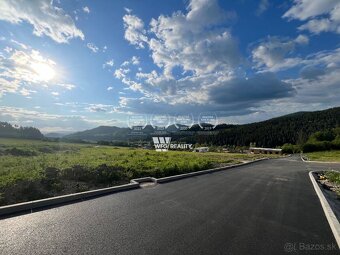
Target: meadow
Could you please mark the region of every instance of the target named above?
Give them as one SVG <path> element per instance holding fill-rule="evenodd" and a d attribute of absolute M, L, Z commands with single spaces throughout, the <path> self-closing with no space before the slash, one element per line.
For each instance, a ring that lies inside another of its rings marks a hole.
<path fill-rule="evenodd" d="M 336 162 L 340 162 L 340 150 L 330 150 L 328 151 L 321 151 L 308 153 L 304 153 L 308 158 L 309 160 L 314 161 L 319 161 Z"/>
<path fill-rule="evenodd" d="M 134 148 L 106 146 L 100 146 L 92 144 L 81 144 L 31 140 L 0 138 L 0 205 L 26 201 L 98 188 L 127 183 L 133 178 L 148 176 L 161 177 L 196 171 L 230 164 L 234 164 L 263 157 L 262 155 L 211 152 L 207 153 L 197 153 L 186 151 L 179 151 L 157 152 L 153 150 Z"/>

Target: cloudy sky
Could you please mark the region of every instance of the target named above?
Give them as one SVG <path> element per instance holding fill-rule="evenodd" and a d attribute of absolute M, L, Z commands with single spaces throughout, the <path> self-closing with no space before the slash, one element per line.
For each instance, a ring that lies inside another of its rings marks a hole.
<path fill-rule="evenodd" d="M 248 0 L 223 1 L 213 0 L 173 0 L 169 1 L 149 0 L 105 1 L 67 0 L 1 0 L 0 5 L 0 120 L 26 126 L 36 126 L 44 132 L 68 132 L 87 129 L 101 125 L 127 126 L 126 121 L 131 114 L 145 114 L 149 119 L 152 114 L 167 114 L 172 117 L 181 114 L 191 114 L 196 117 L 203 112 L 214 112 L 222 122 L 235 123 L 250 123 L 293 112 L 323 109 L 340 105 L 340 0 L 291 0 L 285 1 L 263 0 L 256 1 Z"/>

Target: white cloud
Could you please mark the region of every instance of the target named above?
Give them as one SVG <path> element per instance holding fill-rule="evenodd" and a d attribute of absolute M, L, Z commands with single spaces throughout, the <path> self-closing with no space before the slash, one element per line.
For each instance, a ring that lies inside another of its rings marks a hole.
<path fill-rule="evenodd" d="M 8 93 L 16 93 L 20 86 L 19 85 L 19 81 L 17 80 L 7 80 L 3 78 L 0 75 L 0 85 L 1 83 L 0 90 L 0 97 Z"/>
<path fill-rule="evenodd" d="M 119 79 L 122 79 L 126 77 L 126 74 L 130 72 L 130 69 L 118 68 L 120 69 L 116 69 L 114 73 L 114 76 Z"/>
<path fill-rule="evenodd" d="M 294 39 L 290 39 L 277 37 L 269 37 L 265 40 L 260 42 L 252 51 L 252 59 L 256 64 L 256 68 L 262 71 L 278 71 L 291 68 L 301 64 L 301 58 L 295 57 L 290 57 L 294 51 L 296 46 L 308 44 L 309 40 L 307 36 L 303 35 L 300 35 Z"/>
<path fill-rule="evenodd" d="M 269 7 L 269 1 L 267 0 L 261 0 L 256 11 L 256 15 L 258 15 L 258 16 L 265 12 Z"/>
<path fill-rule="evenodd" d="M 54 96 L 59 96 L 61 94 L 58 92 L 52 92 L 50 93 Z"/>
<path fill-rule="evenodd" d="M 282 16 L 285 18 L 292 19 L 296 19 L 307 22 L 299 27 L 299 30 L 307 30 L 314 34 L 318 34 L 322 32 L 334 32 L 340 34 L 340 2 L 337 0 L 295 0 L 293 6 Z"/>
<path fill-rule="evenodd" d="M 144 48 L 145 44 L 148 40 L 145 29 L 144 28 L 144 24 L 142 20 L 136 16 L 131 14 L 127 14 L 123 17 L 125 32 L 124 36 L 126 40 L 130 42 L 130 44 L 134 45 L 138 48 Z"/>
<path fill-rule="evenodd" d="M 107 112 L 112 111 L 113 107 L 113 105 L 97 104 L 91 104 L 85 109 L 88 110 L 90 112 Z"/>
<path fill-rule="evenodd" d="M 283 17 L 293 19 L 306 20 L 309 18 L 311 18 L 324 14 L 328 13 L 340 2 L 337 0 L 294 0 L 294 4 L 283 16 Z"/>
<path fill-rule="evenodd" d="M 86 47 L 87 45 L 87 49 L 88 47 L 93 53 L 97 53 L 99 49 L 94 43 L 87 43 Z"/>
<path fill-rule="evenodd" d="M 84 35 L 82 31 L 78 29 L 70 16 L 64 12 L 64 10 L 58 7 L 54 6 L 52 1 L 48 0 L 37 0 L 33 1 L 17 0 L 2 0 L 0 3 L 0 20 L 4 20 L 14 24 L 18 24 L 22 22 L 27 22 L 33 26 L 33 33 L 38 36 L 46 35 L 58 43 L 67 43 L 70 39 L 79 37 L 80 39 L 84 40 Z"/>
<path fill-rule="evenodd" d="M 134 65 L 139 65 L 140 63 L 140 59 L 138 57 L 134 56 L 133 56 L 131 60 L 131 63 Z"/>
<path fill-rule="evenodd" d="M 153 62 L 156 66 L 148 72 L 139 71 L 134 75 L 122 67 L 116 70 L 115 77 L 119 79 L 131 89 L 139 91 L 143 96 L 134 98 L 120 97 L 120 107 L 116 108 L 117 111 L 152 113 L 156 111 L 170 114 L 206 111 L 218 111 L 221 116 L 246 115 L 253 114 L 266 104 L 274 104 L 278 102 L 295 103 L 295 98 L 300 97 L 301 88 L 297 80 L 280 80 L 273 72 L 284 70 L 294 67 L 308 68 L 321 65 L 328 70 L 332 77 L 336 76 L 334 68 L 338 65 L 335 52 L 321 52 L 315 56 L 302 57 L 297 51 L 297 47 L 303 47 L 309 43 L 309 38 L 305 35 L 300 35 L 295 38 L 275 37 L 269 37 L 252 45 L 251 57 L 255 64 L 257 74 L 246 76 L 242 67 L 247 64 L 239 53 L 237 42 L 232 35 L 229 25 L 235 15 L 220 8 L 217 1 L 199 0 L 191 0 L 186 12 L 178 11 L 169 16 L 163 15 L 151 20 L 148 27 L 144 27 L 144 22 L 134 15 L 134 19 L 138 21 L 138 30 L 133 31 L 134 37 L 126 38 L 129 42 L 138 48 L 145 47 L 149 48 Z M 323 77 L 323 73 L 312 69 L 304 70 L 303 77 Z M 317 91 L 317 82 L 313 82 L 313 90 Z M 325 80 L 323 84 L 330 84 L 330 80 Z M 125 25 L 126 32 L 129 27 Z"/>
<path fill-rule="evenodd" d="M 308 30 L 312 33 L 315 34 L 319 34 L 322 32 L 335 32 L 340 34 L 340 22 L 339 24 L 335 23 L 330 20 L 326 18 L 322 19 L 314 19 L 310 20 L 306 23 L 298 28 L 300 30 Z"/>
<path fill-rule="evenodd" d="M 24 44 L 13 39 L 11 39 L 11 42 L 19 46 L 23 49 L 26 50 L 30 48 L 30 47 Z"/>
<path fill-rule="evenodd" d="M 4 49 L 4 51 L 8 53 L 12 52 L 13 49 L 10 47 L 6 46 Z"/>
<path fill-rule="evenodd" d="M 57 84 L 57 85 L 62 87 L 68 90 L 71 90 L 75 88 L 76 86 L 74 84 L 68 83 L 61 83 Z"/>
<path fill-rule="evenodd" d="M 24 96 L 28 96 L 32 94 L 32 93 L 36 93 L 36 91 L 27 89 L 26 88 L 23 88 L 20 90 L 20 94 Z"/>
<path fill-rule="evenodd" d="M 125 37 L 130 43 L 136 45 L 141 48 L 147 43 L 152 53 L 153 62 L 159 67 L 163 69 L 163 80 L 169 80 L 170 83 L 173 78 L 173 69 L 176 67 L 183 69 L 183 72 L 190 73 L 194 75 L 204 75 L 216 72 L 222 72 L 231 74 L 233 69 L 237 67 L 241 60 L 236 42 L 233 38 L 227 25 L 230 19 L 234 17 L 234 13 L 224 11 L 218 5 L 217 1 L 197 0 L 189 2 L 188 13 L 176 12 L 169 16 L 160 15 L 157 19 L 152 19 L 150 23 L 150 33 L 154 33 L 151 39 L 147 38 L 144 27 L 144 23 L 137 16 L 126 15 L 122 18 L 126 24 L 125 31 L 129 36 Z M 139 28 L 131 30 L 131 28 Z"/>
<path fill-rule="evenodd" d="M 139 65 L 140 63 L 140 58 L 136 56 L 134 56 L 129 60 L 124 61 L 121 65 L 121 67 L 125 67 L 131 64 L 134 65 Z"/>
<path fill-rule="evenodd" d="M 150 40 L 149 45 L 154 63 L 158 66 L 164 68 L 164 76 L 171 79 L 173 67 L 181 67 L 185 71 L 190 71 L 197 75 L 220 71 L 229 71 L 237 66 L 240 62 L 240 57 L 237 44 L 226 25 L 230 18 L 234 18 L 233 13 L 226 12 L 218 6 L 218 1 L 196 0 L 189 3 L 188 13 L 184 14 L 180 12 L 173 13 L 171 17 L 160 15 L 157 20 L 153 19 L 151 22 L 151 30 L 156 37 Z M 216 24 L 219 24 L 218 28 L 214 28 Z"/>
<path fill-rule="evenodd" d="M 88 6 L 84 6 L 82 9 L 84 13 L 85 13 L 89 14 L 90 12 L 90 10 Z"/>
<path fill-rule="evenodd" d="M 107 89 L 107 91 L 113 90 L 113 87 L 111 86 L 110 85 Z"/>
<path fill-rule="evenodd" d="M 130 9 L 126 7 L 124 7 L 124 9 L 128 14 L 132 13 L 132 9 Z"/>
<path fill-rule="evenodd" d="M 1 120 L 9 122 L 15 124 L 23 126 L 27 126 L 27 123 L 31 123 L 30 125 L 38 128 L 44 132 L 51 132 L 76 131 L 83 130 L 96 127 L 102 125 L 118 125 L 122 126 L 122 123 L 114 119 L 110 119 L 106 116 L 102 119 L 96 119 L 88 117 L 81 115 L 68 115 L 50 114 L 42 111 L 32 110 L 16 107 L 0 106 L 0 116 Z"/>
<path fill-rule="evenodd" d="M 302 44 L 300 45 L 308 44 L 309 42 L 309 38 L 307 36 L 303 35 L 298 35 L 296 39 L 293 41 L 297 44 Z"/>
<path fill-rule="evenodd" d="M 239 89 L 236 85 L 249 84 L 244 81 L 245 77 L 237 77 L 243 60 L 239 52 L 237 43 L 230 32 L 229 23 L 236 15 L 232 12 L 228 12 L 220 8 L 217 1 L 199 0 L 191 0 L 186 13 L 178 11 L 169 16 L 161 15 L 156 19 L 151 19 L 148 37 L 141 39 L 135 35 L 133 43 L 138 47 L 148 45 L 151 52 L 151 56 L 154 63 L 161 71 L 154 70 L 148 73 L 138 72 L 135 77 L 139 82 L 134 81 L 127 72 L 122 72 L 122 68 L 116 70 L 115 77 L 119 79 L 131 89 L 139 91 L 144 95 L 143 99 L 131 99 L 121 101 L 121 106 L 130 111 L 154 111 L 156 104 L 159 111 L 196 111 L 208 109 L 221 111 L 227 107 L 233 108 L 235 106 L 218 103 L 212 99 L 210 92 L 218 88 L 228 87 L 232 79 L 234 91 L 228 93 L 236 93 Z M 138 35 L 146 36 L 143 22 L 136 16 L 139 25 Z M 253 103 L 244 103 L 240 111 L 246 111 Z M 306 38 L 300 36 L 295 43 L 300 44 L 305 43 Z M 267 95 L 259 95 L 260 101 L 269 100 Z M 268 81 L 275 80 L 276 84 L 281 84 L 279 80 L 272 78 Z M 286 96 L 290 95 L 283 92 L 279 95 Z M 258 79 L 264 78 L 260 75 Z"/>
<path fill-rule="evenodd" d="M 114 60 L 112 59 L 107 61 L 103 64 L 103 68 L 109 67 L 113 67 L 114 63 Z"/>

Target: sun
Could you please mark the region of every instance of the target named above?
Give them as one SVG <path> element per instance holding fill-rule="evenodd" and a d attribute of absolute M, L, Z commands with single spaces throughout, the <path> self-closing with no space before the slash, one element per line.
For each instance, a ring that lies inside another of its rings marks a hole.
<path fill-rule="evenodd" d="M 52 66 L 47 63 L 39 62 L 37 62 L 32 64 L 32 68 L 35 73 L 36 77 L 38 80 L 47 82 L 51 80 L 55 77 L 56 73 Z"/>

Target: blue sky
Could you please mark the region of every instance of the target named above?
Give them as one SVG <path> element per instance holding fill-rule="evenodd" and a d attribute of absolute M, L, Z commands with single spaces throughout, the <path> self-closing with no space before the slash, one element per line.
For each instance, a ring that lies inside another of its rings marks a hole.
<path fill-rule="evenodd" d="M 306 0 L 280 1 L 266 0 L 252 1 L 248 0 L 230 1 L 199 0 L 159 1 L 150 0 L 110 1 L 54 1 L 44 0 L 26 1 L 2 0 L 0 7 L 0 120 L 20 125 L 38 127 L 44 132 L 70 132 L 92 128 L 101 125 L 127 126 L 127 119 L 132 115 L 143 115 L 149 120 L 153 114 L 168 115 L 171 120 L 180 115 L 190 114 L 196 119 L 202 113 L 213 113 L 219 118 L 219 122 L 236 123 L 248 123 L 298 111 L 316 110 L 339 106 L 340 96 L 340 3 L 336 0 Z"/>

